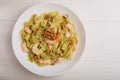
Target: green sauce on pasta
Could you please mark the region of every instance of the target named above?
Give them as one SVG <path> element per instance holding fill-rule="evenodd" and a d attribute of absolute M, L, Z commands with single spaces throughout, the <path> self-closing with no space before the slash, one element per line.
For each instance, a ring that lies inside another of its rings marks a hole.
<path fill-rule="evenodd" d="M 38 66 L 53 65 L 64 60 L 70 60 L 78 42 L 78 40 L 77 35 L 75 31 L 75 27 L 74 25 L 69 18 L 68 15 L 61 16 L 58 11 L 53 11 L 55 12 L 50 12 L 48 13 L 46 12 L 39 16 L 36 14 L 33 15 L 29 20 L 24 23 L 24 27 L 21 31 L 22 42 L 22 47 L 23 51 L 28 53 L 28 58 L 30 62 L 33 62 L 37 64 Z"/>

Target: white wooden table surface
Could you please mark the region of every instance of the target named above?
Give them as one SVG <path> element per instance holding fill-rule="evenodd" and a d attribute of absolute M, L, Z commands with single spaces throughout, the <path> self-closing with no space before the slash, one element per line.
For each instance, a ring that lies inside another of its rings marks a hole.
<path fill-rule="evenodd" d="M 79 80 L 120 80 L 120 0 L 0 0 L 0 80 L 74 80 L 72 79 Z M 17 19 L 24 10 L 37 3 L 43 2 L 41 1 L 46 1 L 51 2 L 51 1 L 60 3 L 61 4 L 65 5 L 72 9 L 79 14 L 79 16 L 81 19 L 84 25 L 86 33 L 86 45 L 84 53 L 77 65 L 73 68 L 67 73 L 61 76 L 55 77 L 49 77 L 47 78 L 38 76 L 28 71 L 21 66 L 17 60 L 13 52 L 11 42 L 12 30 Z"/>

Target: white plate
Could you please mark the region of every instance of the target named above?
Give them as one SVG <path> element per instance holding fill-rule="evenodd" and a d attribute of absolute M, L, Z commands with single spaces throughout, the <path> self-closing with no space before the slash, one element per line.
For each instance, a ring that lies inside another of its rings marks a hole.
<path fill-rule="evenodd" d="M 38 75 L 45 76 L 55 76 L 63 73 L 67 71 L 74 65 L 75 65 L 75 63 L 80 59 L 80 55 L 81 56 L 84 49 L 85 43 L 85 32 L 82 24 L 81 23 L 81 22 L 77 15 L 72 11 L 64 6 L 58 4 L 52 3 L 41 3 L 36 5 L 35 5 L 28 9 L 20 16 L 15 25 L 13 30 L 12 39 L 12 43 L 14 52 L 19 62 L 28 70 Z M 39 67 L 35 64 L 34 63 L 30 63 L 28 60 L 28 58 L 27 54 L 23 53 L 21 49 L 21 44 L 22 40 L 20 34 L 20 32 L 24 25 L 23 25 L 26 20 L 27 20 L 35 13 L 39 14 L 39 15 L 45 12 L 56 11 L 56 10 L 60 12 L 60 14 L 68 14 L 73 23 L 75 24 L 78 36 L 79 42 L 77 46 L 77 47 L 76 51 L 72 57 L 72 60 L 68 61 L 65 61 L 61 63 L 54 65 L 56 66 L 51 66 Z"/>

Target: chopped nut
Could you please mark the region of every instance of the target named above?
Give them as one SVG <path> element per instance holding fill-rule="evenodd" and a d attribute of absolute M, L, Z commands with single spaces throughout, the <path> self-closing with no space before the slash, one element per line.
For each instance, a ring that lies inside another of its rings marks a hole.
<path fill-rule="evenodd" d="M 38 57 L 36 56 L 33 57 L 34 60 L 38 60 Z"/>
<path fill-rule="evenodd" d="M 64 15 L 63 18 L 67 19 L 68 17 L 68 15 Z"/>
<path fill-rule="evenodd" d="M 53 22 L 49 21 L 46 23 L 50 26 L 52 23 Z"/>
<path fill-rule="evenodd" d="M 34 14 L 33 17 L 33 22 L 35 23 L 37 19 L 38 15 L 36 14 Z"/>
<path fill-rule="evenodd" d="M 64 22 L 61 23 L 61 28 L 64 30 L 66 27 L 66 23 Z"/>
<path fill-rule="evenodd" d="M 48 48 L 46 52 L 46 54 L 50 54 L 51 52 L 49 48 Z"/>
<path fill-rule="evenodd" d="M 57 37 L 57 33 L 56 33 L 54 28 L 52 28 L 50 29 L 45 31 L 43 35 L 45 36 L 43 37 L 50 39 L 51 40 L 55 40 Z"/>
<path fill-rule="evenodd" d="M 50 18 L 50 14 L 47 14 L 45 17 L 45 19 L 49 19 Z"/>

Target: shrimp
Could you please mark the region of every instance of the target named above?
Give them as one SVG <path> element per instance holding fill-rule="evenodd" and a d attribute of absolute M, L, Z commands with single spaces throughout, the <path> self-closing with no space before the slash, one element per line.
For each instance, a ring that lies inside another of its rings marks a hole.
<path fill-rule="evenodd" d="M 68 39 L 71 35 L 68 31 L 67 31 L 65 35 Z"/>
<path fill-rule="evenodd" d="M 59 34 L 58 32 L 57 37 L 55 40 L 51 40 L 47 38 L 45 38 L 45 42 L 48 44 L 53 45 L 59 42 L 60 40 L 60 32 Z"/>
<path fill-rule="evenodd" d="M 25 26 L 27 27 L 24 28 L 27 33 L 31 33 L 32 32 L 30 28 L 30 27 Z"/>
<path fill-rule="evenodd" d="M 66 25 L 70 32 L 73 33 L 74 30 L 72 25 L 69 23 Z"/>
<path fill-rule="evenodd" d="M 58 63 L 62 62 L 64 59 L 65 58 L 59 57 L 58 59 Z"/>
<path fill-rule="evenodd" d="M 22 44 L 22 48 L 23 52 L 28 52 L 29 51 L 26 45 L 26 44 L 25 40 Z"/>
<path fill-rule="evenodd" d="M 45 60 L 41 59 L 38 61 L 42 64 L 50 64 L 51 62 L 51 60 Z"/>
<path fill-rule="evenodd" d="M 33 46 L 32 48 L 32 52 L 37 55 L 41 54 L 43 52 L 40 48 L 39 50 L 38 47 L 40 43 L 38 42 L 36 42 Z"/>

